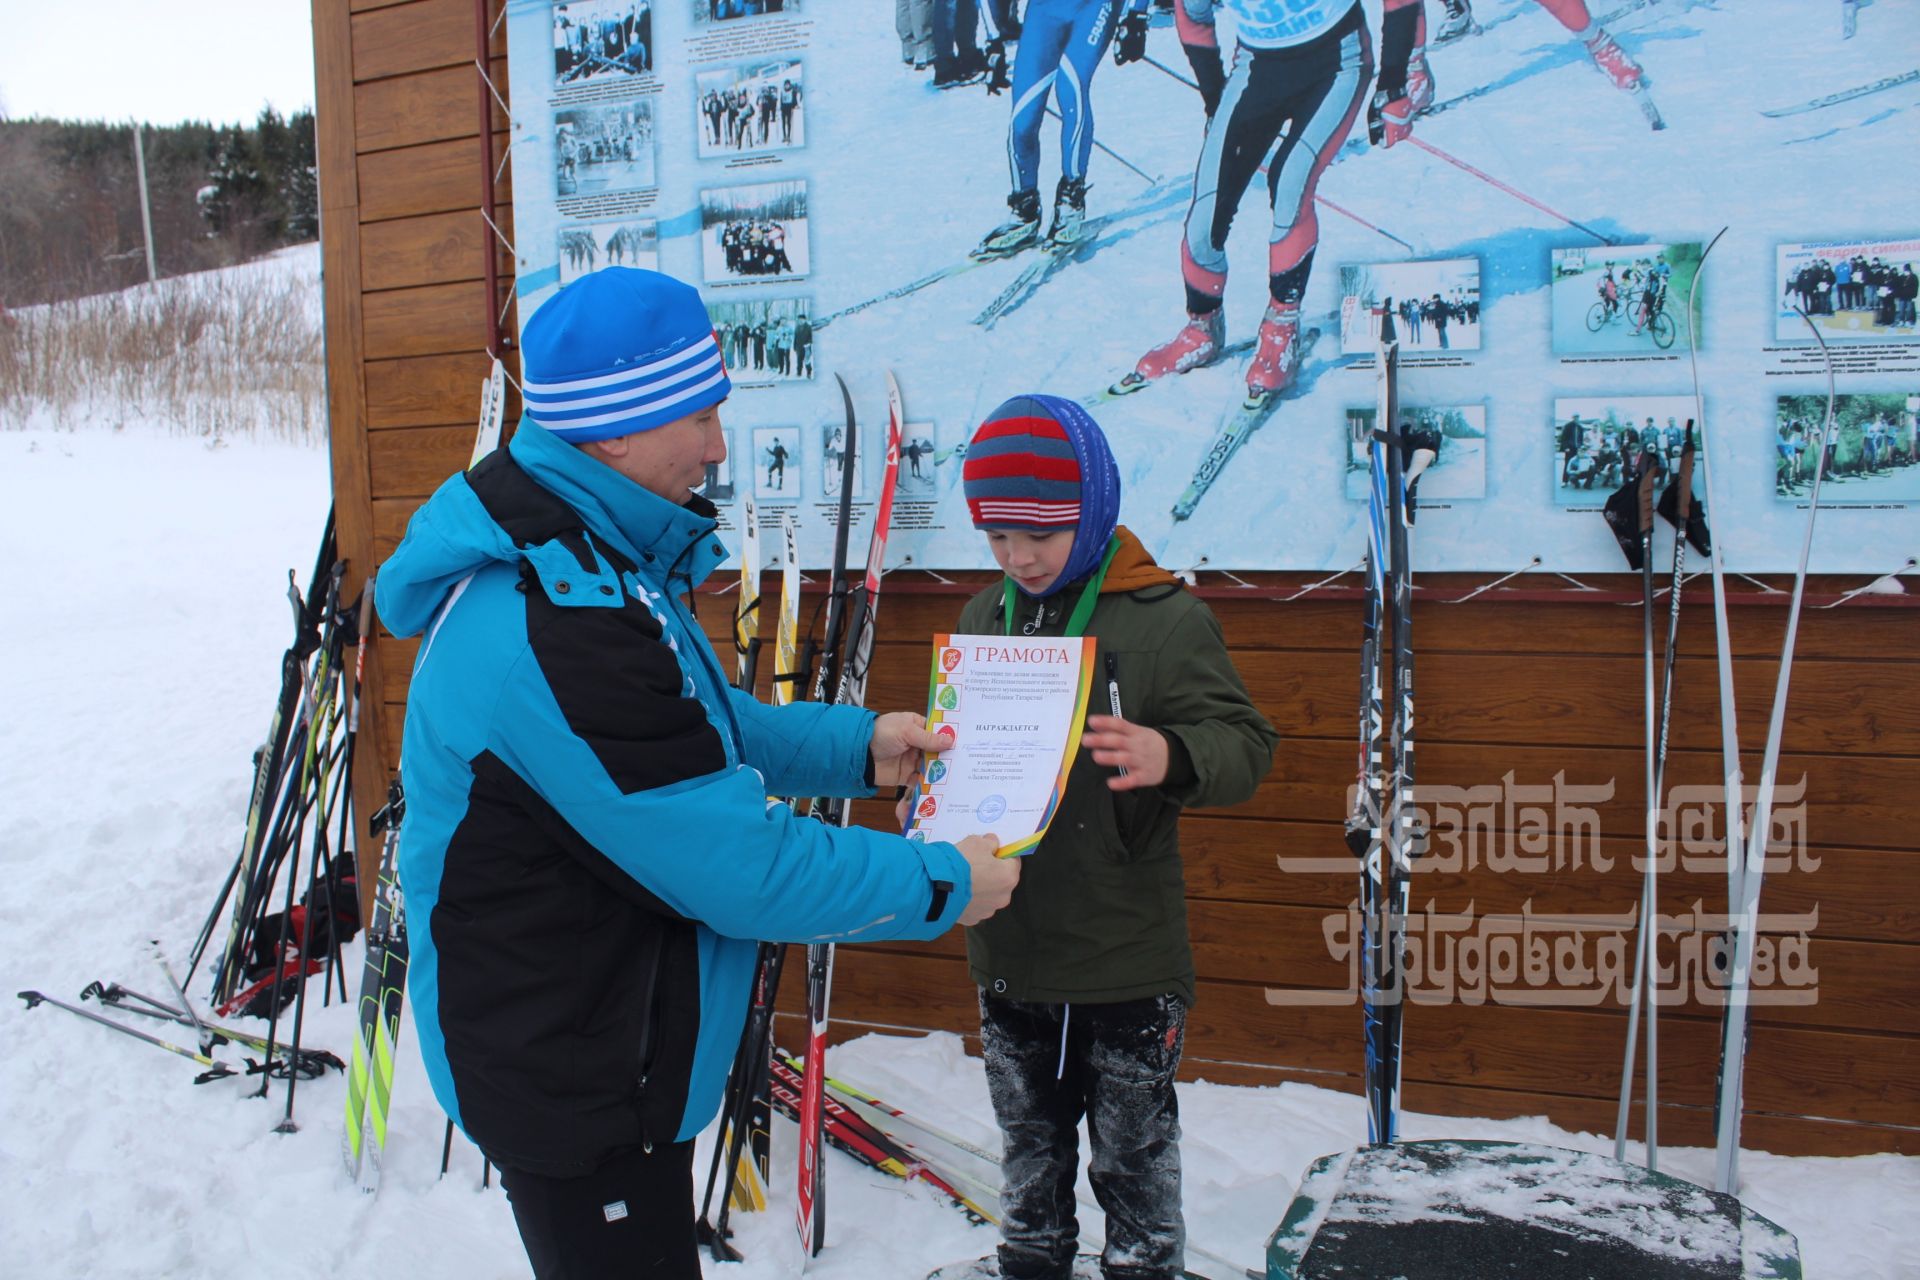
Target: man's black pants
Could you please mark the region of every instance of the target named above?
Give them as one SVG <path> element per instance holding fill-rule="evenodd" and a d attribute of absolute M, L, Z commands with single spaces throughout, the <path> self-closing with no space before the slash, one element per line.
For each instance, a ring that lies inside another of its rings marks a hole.
<path fill-rule="evenodd" d="M 700 1280 L 693 1208 L 692 1142 L 655 1146 L 651 1152 L 636 1148 L 614 1155 L 592 1173 L 579 1178 L 553 1178 L 502 1167 L 501 1176 L 536 1280 Z"/>

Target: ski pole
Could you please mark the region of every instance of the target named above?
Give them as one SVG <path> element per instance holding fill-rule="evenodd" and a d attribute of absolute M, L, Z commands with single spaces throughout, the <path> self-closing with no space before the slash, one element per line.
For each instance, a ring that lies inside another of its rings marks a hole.
<path fill-rule="evenodd" d="M 18 991 L 17 996 L 24 1000 L 28 1009 L 32 1009 L 43 1003 L 56 1007 L 199 1063 L 209 1069 L 195 1079 L 196 1084 L 237 1074 L 232 1067 L 205 1054 L 172 1043 L 90 1011 L 45 995 L 37 991 Z"/>
<path fill-rule="evenodd" d="M 1605 245 L 1619 244 L 1619 240 L 1605 235 L 1577 220 L 1562 214 L 1534 198 L 1415 135 L 1409 134 L 1405 140 L 1415 146 L 1487 183 L 1495 188 L 1548 215 L 1595 238 Z"/>
<path fill-rule="evenodd" d="M 163 975 L 186 1016 L 196 1031 L 197 1039 L 202 1052 L 208 1052 L 213 1046 L 213 1034 L 200 1018 L 172 970 L 158 940 L 154 939 L 149 943 L 152 958 Z"/>
<path fill-rule="evenodd" d="M 1744 1067 L 1750 1000 L 1750 984 L 1758 911 L 1792 665 L 1827 453 L 1832 447 L 1837 426 L 1834 363 L 1822 333 L 1803 309 L 1798 312 L 1813 334 L 1825 361 L 1828 386 L 1826 412 L 1809 500 L 1808 517 L 1795 577 L 1762 763 L 1746 845 L 1735 924 L 1733 964 L 1729 980 L 1722 1069 L 1718 1099 L 1720 1119 L 1716 1147 L 1716 1188 L 1728 1194 L 1736 1194 Z M 1730 916 L 1737 904 L 1729 902 Z"/>
<path fill-rule="evenodd" d="M 80 995 L 81 1000 L 97 999 L 102 1003 L 131 1014 L 184 1025 L 193 1025 L 185 1012 L 165 1002 L 115 983 L 106 983 L 96 980 L 83 989 Z M 317 1078 L 329 1069 L 344 1070 L 344 1063 L 328 1050 L 308 1048 L 299 1051 L 287 1069 L 300 1071 L 304 1078 Z M 230 1043 L 259 1052 L 264 1051 L 265 1041 L 262 1037 L 221 1024 L 202 1021 L 213 1043 L 207 1051 L 224 1043 Z M 265 1069 L 249 1060 L 250 1074 Z"/>
<path fill-rule="evenodd" d="M 1146 182 L 1151 186 L 1159 180 L 1126 159 L 1106 144 L 1096 138 L 1093 143 L 1094 147 L 1105 153 Z M 1057 120 L 1061 119 L 1058 112 L 1049 104 L 1045 109 L 1047 114 Z"/>

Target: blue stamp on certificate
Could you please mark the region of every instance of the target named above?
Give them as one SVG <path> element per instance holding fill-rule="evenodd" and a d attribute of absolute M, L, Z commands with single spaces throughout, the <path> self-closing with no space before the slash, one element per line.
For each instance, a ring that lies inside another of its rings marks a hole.
<path fill-rule="evenodd" d="M 1004 796 L 995 793 L 981 798 L 975 809 L 976 820 L 989 823 L 996 821 L 1007 812 L 1007 802 Z"/>

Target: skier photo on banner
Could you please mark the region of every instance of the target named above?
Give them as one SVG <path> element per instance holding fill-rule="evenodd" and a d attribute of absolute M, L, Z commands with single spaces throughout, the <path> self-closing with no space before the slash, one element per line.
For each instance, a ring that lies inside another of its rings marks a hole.
<path fill-rule="evenodd" d="M 698 156 L 705 159 L 756 151 L 774 152 L 805 147 L 804 65 L 799 59 L 783 58 L 700 71 L 694 78 Z"/>
<path fill-rule="evenodd" d="M 988 258 L 1013 254 L 1041 242 L 1042 210 L 1039 182 L 1041 138 L 1050 95 L 1059 103 L 1061 173 L 1054 190 L 1052 218 L 1044 236 L 1048 246 L 1064 249 L 1078 244 L 1086 214 L 1087 169 L 1095 141 L 1095 119 L 1091 89 L 1093 77 L 1117 31 L 1114 61 L 1123 65 L 1145 57 L 1148 0 L 1030 0 L 1018 29 L 1018 46 L 1008 73 L 1008 0 L 987 0 L 980 11 L 987 33 L 988 94 L 1011 91 L 1011 113 L 1007 144 L 1011 176 L 1010 219 L 985 237 L 974 254 Z"/>
<path fill-rule="evenodd" d="M 974 635 L 1098 637 L 1094 706 L 1111 714 L 1090 714 L 1057 811 L 1003 917 L 967 933 L 969 972 L 977 986 L 987 1083 L 1004 1153 L 998 1257 L 940 1270 L 939 1275 L 1048 1280 L 1073 1274 L 1081 1233 L 1075 1210 L 1080 1123 L 1085 1120 L 1091 1151 L 1089 1176 L 1106 1225 L 1099 1270 L 1109 1280 L 1178 1280 L 1186 1274 L 1179 1117 L 1174 1085 L 1197 983 L 1185 912 L 1179 819 L 1185 809 L 1242 804 L 1269 771 L 1278 736 L 1247 693 L 1212 612 L 1120 525 L 1121 477 L 1103 431 L 1080 404 L 1050 395 L 1030 394 L 1004 401 L 974 433 L 961 474 L 966 507 L 1004 576 L 964 605 L 955 630 Z"/>
<path fill-rule="evenodd" d="M 798 483 L 788 485 L 788 463 L 796 458 L 800 445 L 800 430 L 796 427 L 756 427 L 751 431 L 756 464 L 753 470 L 754 495 L 757 501 L 798 501 Z"/>
<path fill-rule="evenodd" d="M 1687 329 L 1688 319 L 1678 313 L 1691 288 L 1702 255 L 1699 243 L 1685 243 L 1556 248 L 1551 251 L 1552 348 L 1559 355 L 1605 354 L 1654 356 L 1673 347 Z M 1691 320 L 1697 335 L 1699 315 Z"/>
<path fill-rule="evenodd" d="M 709 285 L 742 284 L 771 278 L 792 279 L 810 274 L 809 188 L 803 179 L 762 184 L 699 190 L 703 282 Z"/>
<path fill-rule="evenodd" d="M 1776 339 L 1803 342 L 1808 336 L 1801 315 L 1805 314 L 1827 339 L 1910 339 L 1920 333 L 1916 325 L 1916 299 L 1920 297 L 1920 275 L 1916 275 L 1914 262 L 1920 259 L 1920 237 L 1895 240 L 1847 241 L 1781 245 L 1777 251 L 1779 300 L 1774 319 Z"/>
<path fill-rule="evenodd" d="M 1643 451 L 1659 459 L 1667 458 L 1669 441 L 1674 441 L 1676 453 L 1685 433 L 1679 423 L 1691 417 L 1695 410 L 1690 396 L 1565 397 L 1555 401 L 1550 424 L 1553 502 L 1559 507 L 1585 511 L 1598 510 L 1605 496 L 1625 484 L 1632 472 L 1634 458 Z"/>
<path fill-rule="evenodd" d="M 1920 466 L 1916 466 L 1916 448 L 1920 443 L 1920 391 L 1884 393 L 1845 393 L 1834 398 L 1835 431 L 1825 465 L 1821 507 L 1889 503 L 1920 504 Z M 1776 455 L 1775 497 L 1798 503 L 1807 499 L 1816 467 L 1826 404 L 1824 395 L 1778 396 L 1773 433 Z"/>
<path fill-rule="evenodd" d="M 1429 500 L 1480 499 L 1486 494 L 1486 406 L 1479 404 L 1437 406 L 1401 406 L 1401 439 L 1409 444 L 1403 461 L 1406 465 L 1410 503 L 1423 476 L 1426 482 L 1425 495 Z M 1369 448 L 1376 410 L 1370 407 L 1347 412 L 1345 439 L 1346 472 L 1344 494 L 1351 501 L 1368 501 L 1370 486 Z"/>
<path fill-rule="evenodd" d="M 1401 349 L 1403 353 L 1450 350 L 1477 351 L 1480 347 L 1480 264 L 1478 258 L 1341 266 L 1341 349 L 1346 354 L 1372 355 L 1382 312 L 1391 309 Z"/>
<path fill-rule="evenodd" d="M 553 6 L 554 85 L 556 89 L 597 80 L 637 76 L 653 69 L 652 0 L 570 0 Z"/>
<path fill-rule="evenodd" d="M 1179 251 L 1188 323 L 1173 338 L 1143 355 L 1118 390 L 1213 363 L 1227 346 L 1223 306 L 1228 274 L 1227 238 L 1241 199 L 1264 160 L 1271 213 L 1266 270 L 1269 299 L 1245 378 L 1250 402 L 1287 389 L 1297 368 L 1301 305 L 1320 235 L 1314 192 L 1366 104 L 1369 138 L 1387 148 L 1407 138 L 1431 85 L 1424 75 L 1409 75 L 1415 49 L 1424 43 L 1421 0 L 1385 0 L 1380 74 L 1375 82 L 1372 45 L 1360 0 L 1179 0 L 1175 14 L 1180 39 L 1203 95 L 1207 122 Z M 1215 24 L 1216 9 L 1228 9 L 1236 20 L 1237 42 L 1230 75 L 1223 66 Z"/>
<path fill-rule="evenodd" d="M 618 106 L 576 107 L 558 111 L 552 116 L 559 163 L 556 173 L 556 198 L 562 202 L 588 196 L 629 192 L 653 187 L 657 180 L 653 103 L 642 100 Z"/>

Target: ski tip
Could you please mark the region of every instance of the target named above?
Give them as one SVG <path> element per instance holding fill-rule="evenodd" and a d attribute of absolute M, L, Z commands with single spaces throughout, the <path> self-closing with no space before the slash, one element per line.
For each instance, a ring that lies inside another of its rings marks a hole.
<path fill-rule="evenodd" d="M 1134 393 L 1145 388 L 1149 380 L 1136 371 L 1131 371 L 1109 386 L 1106 393 L 1111 396 L 1121 396 Z"/>

